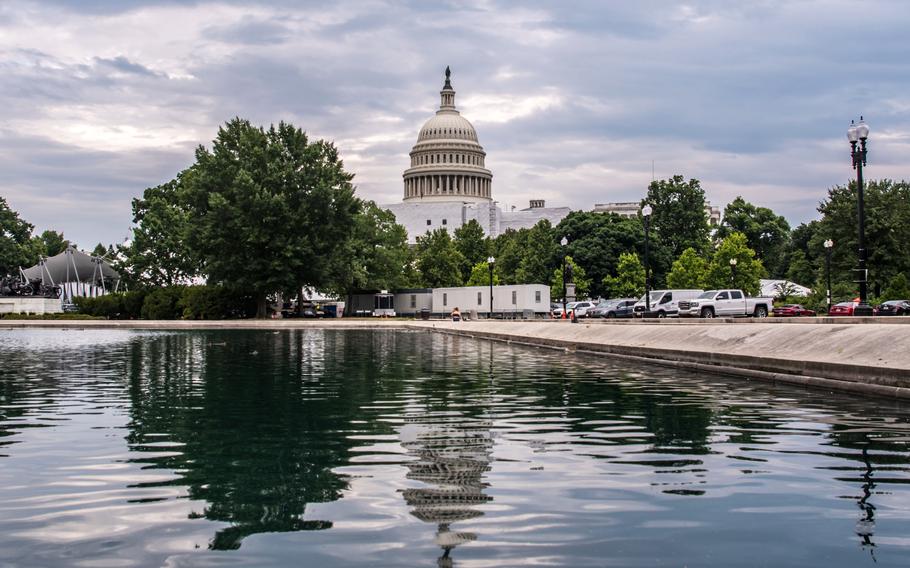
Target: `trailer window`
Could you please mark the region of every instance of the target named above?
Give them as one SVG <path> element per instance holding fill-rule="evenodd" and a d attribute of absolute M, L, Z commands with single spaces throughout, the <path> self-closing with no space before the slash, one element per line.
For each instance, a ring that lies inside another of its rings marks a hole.
<path fill-rule="evenodd" d="M 515 305 L 517 304 L 517 291 L 512 291 L 512 304 Z"/>
<path fill-rule="evenodd" d="M 541 301 L 541 293 L 538 289 L 538 291 L 535 291 L 535 301 L 536 303 L 540 303 Z"/>
<path fill-rule="evenodd" d="M 482 305 L 482 292 L 477 292 L 477 303 L 479 306 Z"/>

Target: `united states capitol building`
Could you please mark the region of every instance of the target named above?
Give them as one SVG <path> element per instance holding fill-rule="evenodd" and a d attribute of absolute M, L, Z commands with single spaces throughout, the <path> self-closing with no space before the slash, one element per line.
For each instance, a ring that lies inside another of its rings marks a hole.
<path fill-rule="evenodd" d="M 493 174 L 486 164 L 486 153 L 480 143 L 474 126 L 460 114 L 455 105 L 455 91 L 452 86 L 450 72 L 447 68 L 439 109 L 420 129 L 417 141 L 410 153 L 410 166 L 403 174 L 403 199 L 401 203 L 382 205 L 395 215 L 397 222 L 406 228 L 411 244 L 428 231 L 444 228 L 451 232 L 472 220 L 476 220 L 488 236 L 494 237 L 509 229 L 529 228 L 545 218 L 555 225 L 571 212 L 569 207 L 547 208 L 543 200 L 531 200 L 528 209 L 504 212 L 493 198 Z"/>
<path fill-rule="evenodd" d="M 397 223 L 405 227 L 411 244 L 427 232 L 442 228 L 452 232 L 472 220 L 476 220 L 488 236 L 495 237 L 510 229 L 530 228 L 545 218 L 554 226 L 571 212 L 570 207 L 547 207 L 543 200 L 531 199 L 527 209 L 503 211 L 493 197 L 493 173 L 486 165 L 486 153 L 480 143 L 474 126 L 458 112 L 455 102 L 455 91 L 452 86 L 450 69 L 446 67 L 445 82 L 440 94 L 440 105 L 435 115 L 425 122 L 410 153 L 410 167 L 403 172 L 403 199 L 401 203 L 381 205 L 395 215 Z M 640 205 L 636 202 L 596 204 L 595 211 L 612 212 L 622 215 L 636 215 Z M 720 210 L 706 203 L 706 214 L 715 226 L 720 220 Z"/>

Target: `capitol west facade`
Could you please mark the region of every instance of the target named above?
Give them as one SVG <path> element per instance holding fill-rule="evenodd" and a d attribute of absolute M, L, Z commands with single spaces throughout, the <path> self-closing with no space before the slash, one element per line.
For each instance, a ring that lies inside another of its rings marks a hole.
<path fill-rule="evenodd" d="M 455 105 L 455 92 L 451 84 L 450 72 L 447 67 L 439 110 L 420 129 L 417 141 L 410 153 L 410 167 L 403 172 L 403 202 L 382 206 L 394 214 L 397 222 L 406 228 L 409 242 L 413 243 L 428 231 L 443 228 L 451 232 L 472 220 L 476 220 L 488 236 L 494 237 L 509 229 L 529 228 L 545 218 L 555 225 L 571 211 L 569 207 L 547 208 L 542 200 L 531 200 L 529 208 L 517 211 L 503 211 L 493 199 L 493 174 L 486 166 L 486 154 L 479 142 L 475 128 L 468 120 L 461 116 Z"/>

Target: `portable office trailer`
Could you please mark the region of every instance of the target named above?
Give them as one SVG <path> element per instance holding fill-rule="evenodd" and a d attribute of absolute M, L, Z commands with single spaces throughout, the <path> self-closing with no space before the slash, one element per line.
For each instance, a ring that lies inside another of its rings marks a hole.
<path fill-rule="evenodd" d="M 540 317 L 548 315 L 550 307 L 550 287 L 542 284 L 528 284 L 524 285 L 507 285 L 493 286 L 493 317 Z M 432 290 L 432 312 L 438 316 L 447 316 L 456 306 L 464 316 L 475 311 L 479 317 L 486 317 L 490 309 L 490 286 L 470 286 L 454 288 L 437 288 Z"/>
<path fill-rule="evenodd" d="M 398 315 L 415 317 L 425 308 L 432 312 L 432 305 L 433 293 L 432 289 L 426 288 L 416 288 L 412 289 L 402 289 L 393 291 L 395 308 Z"/>

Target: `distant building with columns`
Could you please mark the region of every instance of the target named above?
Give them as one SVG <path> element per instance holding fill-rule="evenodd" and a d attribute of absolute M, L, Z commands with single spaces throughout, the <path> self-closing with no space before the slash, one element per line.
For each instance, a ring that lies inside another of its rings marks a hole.
<path fill-rule="evenodd" d="M 442 228 L 451 232 L 472 220 L 476 220 L 488 236 L 494 237 L 509 229 L 529 228 L 544 218 L 555 225 L 571 211 L 568 207 L 546 208 L 543 200 L 532 200 L 529 208 L 518 211 L 503 212 L 492 196 L 492 172 L 486 166 L 486 153 L 479 142 L 475 128 L 468 120 L 461 116 L 455 105 L 455 91 L 451 84 L 451 73 L 447 67 L 439 110 L 420 129 L 417 141 L 410 153 L 410 167 L 403 172 L 403 199 L 401 203 L 382 205 L 395 215 L 397 222 L 407 229 L 409 242 L 413 243 L 426 232 Z"/>

